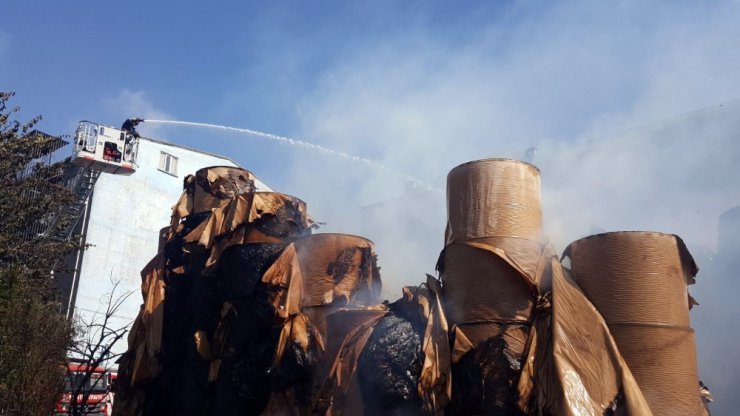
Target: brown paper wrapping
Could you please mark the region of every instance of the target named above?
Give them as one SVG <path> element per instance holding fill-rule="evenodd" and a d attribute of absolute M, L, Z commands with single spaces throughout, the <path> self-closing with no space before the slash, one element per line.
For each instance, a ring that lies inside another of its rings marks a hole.
<path fill-rule="evenodd" d="M 481 249 L 460 244 L 453 244 L 444 250 L 444 268 L 442 276 L 444 283 L 444 294 L 448 319 L 451 325 L 461 326 L 473 346 L 496 334 L 503 323 L 527 323 L 536 300 L 529 285 L 525 282 L 520 273 L 500 257 Z M 487 329 L 477 333 L 476 326 Z"/>
<path fill-rule="evenodd" d="M 321 387 L 313 407 L 314 413 L 329 416 L 336 416 L 346 414 L 362 416 L 364 412 L 364 405 L 357 375 L 357 367 L 360 355 L 364 349 L 375 327 L 389 312 L 382 304 L 377 306 L 363 309 L 341 310 L 327 316 L 327 325 L 328 343 L 316 376 L 316 380 Z"/>
<path fill-rule="evenodd" d="M 284 326 L 291 325 L 290 321 L 299 316 L 308 318 L 312 328 L 316 331 L 316 341 L 322 344 L 318 350 L 323 351 L 323 344 L 326 337 L 326 316 L 338 307 L 371 305 L 378 302 L 381 289 L 380 277 L 372 242 L 360 237 L 341 234 L 317 234 L 304 237 L 289 245 L 265 273 L 262 280 L 269 290 L 272 305 L 278 317 L 285 320 Z M 282 331 L 276 355 L 276 364 L 279 362 L 285 347 L 296 341 L 296 334 Z"/>
<path fill-rule="evenodd" d="M 246 170 L 232 167 L 212 167 L 203 169 L 185 178 L 183 192 L 177 204 L 173 207 L 171 225 L 160 232 L 159 254 L 142 270 L 142 295 L 144 302 L 128 338 L 129 350 L 123 360 L 122 371 L 130 387 L 157 378 L 162 369 L 158 359 L 162 346 L 166 277 L 190 278 L 187 274 L 198 274 L 204 268 L 217 262 L 223 250 L 232 245 L 255 242 L 264 243 L 283 243 L 292 241 L 310 232 L 313 222 L 307 214 L 304 202 L 292 196 L 270 192 L 254 192 L 254 176 Z M 202 328 L 193 333 L 194 346 L 203 359 L 211 361 L 209 380 L 215 379 L 219 367 L 226 328 L 218 327 L 212 340 Z M 181 238 L 184 262 L 176 266 L 171 265 L 165 255 L 164 245 Z M 298 317 L 287 326 L 285 339 L 304 340 L 306 321 Z M 144 390 L 135 391 L 128 389 L 129 396 L 121 395 L 130 414 L 142 403 Z M 186 229 L 186 219 L 200 218 L 193 229 Z"/>
<path fill-rule="evenodd" d="M 422 400 L 424 410 L 432 414 L 441 414 L 451 398 L 452 393 L 451 376 L 451 354 L 448 335 L 449 328 L 443 306 L 442 289 L 438 281 L 431 276 L 427 275 L 426 287 L 407 287 L 403 289 L 403 296 L 400 302 L 405 302 L 407 310 L 415 310 L 417 315 L 415 320 L 422 322 L 424 330 L 422 337 L 422 351 L 424 355 L 418 386 L 418 392 Z"/>
<path fill-rule="evenodd" d="M 542 221 L 540 197 L 540 180 L 539 171 L 536 167 L 525 162 L 508 159 L 486 159 L 466 163 L 458 166 L 450 171 L 447 178 L 447 198 L 448 222 L 445 239 L 445 244 L 479 238 L 495 236 L 517 237 L 539 241 L 541 237 Z"/>
<path fill-rule="evenodd" d="M 346 403 L 350 403 L 349 409 L 361 411 L 362 404 L 355 374 L 357 359 L 377 323 L 387 312 L 385 306 L 377 305 L 382 288 L 373 243 L 365 238 L 343 234 L 317 234 L 304 237 L 288 245 L 281 255 L 264 274 L 262 281 L 266 286 L 276 314 L 283 322 L 273 365 L 278 366 L 289 345 L 299 343 L 306 351 L 310 348 L 316 351 L 318 362 L 314 368 L 314 387 L 325 386 L 314 400 L 314 407 L 327 414 L 339 414 Z M 294 392 L 275 392 L 271 397 L 265 415 L 298 414 L 305 411 L 291 404 L 290 398 Z M 296 329 L 295 320 L 306 321 Z M 332 316 L 342 316 L 338 320 Z"/>
<path fill-rule="evenodd" d="M 652 413 L 629 367 L 622 356 L 604 320 L 570 276 L 567 270 L 562 269 L 556 258 L 552 258 L 552 277 L 553 281 L 551 314 L 549 331 L 544 331 L 538 323 L 536 367 L 526 369 L 534 372 L 536 405 L 529 409 L 530 413 L 549 414 L 574 416 L 606 414 L 607 409 L 616 410 L 615 414 L 650 416 Z M 617 402 L 617 397 L 622 392 L 623 401 Z"/>
<path fill-rule="evenodd" d="M 678 328 L 654 326 L 632 326 L 612 325 L 611 330 L 622 354 L 629 363 L 631 369 L 643 391 L 645 397 L 656 415 L 703 414 L 704 407 L 700 397 L 694 332 L 689 328 Z"/>
<path fill-rule="evenodd" d="M 342 234 L 315 234 L 295 241 L 296 250 L 304 282 L 303 306 L 312 306 L 336 303 L 343 304 L 369 305 L 379 302 L 380 284 L 379 270 L 376 265 L 373 243 L 365 238 Z"/>
<path fill-rule="evenodd" d="M 528 355 L 534 356 L 535 352 L 531 325 L 534 319 L 533 312 L 550 286 L 550 258 L 554 256 L 554 251 L 543 243 L 539 169 L 527 163 L 508 159 L 486 159 L 463 164 L 449 171 L 447 183 L 448 221 L 445 236 L 446 245 L 438 262 L 445 302 L 445 311 L 454 341 L 451 351 L 452 364 L 457 364 L 470 351 L 493 337 L 500 336 L 509 351 L 522 358 L 525 368 Z M 531 372 L 524 372 L 530 380 L 504 380 L 503 372 L 494 383 L 521 385 L 518 391 L 527 397 L 517 398 L 526 403 L 534 390 Z M 465 402 L 454 407 L 458 411 L 481 411 L 473 398 L 463 399 L 465 393 L 457 391 L 454 397 Z"/>
<path fill-rule="evenodd" d="M 205 266 L 211 266 L 225 249 L 232 245 L 250 243 L 278 243 L 290 241 L 306 234 L 306 230 L 312 227 L 313 223 L 307 213 L 305 202 L 293 196 L 272 192 L 256 192 L 256 193 L 236 195 L 233 199 L 223 200 L 219 207 L 211 209 L 211 215 L 197 227 L 185 236 L 185 242 L 196 243 L 206 249 L 212 249 Z"/>
<path fill-rule="evenodd" d="M 255 176 L 250 172 L 241 168 L 225 166 L 206 167 L 197 171 L 195 175 L 186 176 L 183 183 L 183 192 L 173 209 L 171 226 L 177 226 L 182 218 L 221 207 L 226 201 L 234 198 L 239 195 L 252 193 L 255 189 L 254 184 Z"/>
<path fill-rule="evenodd" d="M 438 265 L 443 286 L 447 317 L 451 326 L 458 327 L 453 356 L 458 358 L 465 352 L 486 339 L 501 333 L 503 327 L 510 325 L 528 325 L 531 321 L 531 313 L 537 301 L 539 289 L 544 283 L 546 260 L 545 247 L 542 243 L 539 169 L 527 163 L 508 159 L 486 159 L 463 164 L 451 170 L 448 176 L 447 187 L 448 223 L 446 233 L 446 246 L 441 255 Z M 528 329 L 510 330 L 506 335 L 513 344 L 517 344 L 521 353 L 528 334 Z"/>
<path fill-rule="evenodd" d="M 372 242 L 361 237 L 342 234 L 314 234 L 297 240 L 288 246 L 271 267 L 265 272 L 262 281 L 273 289 L 274 296 L 273 303 L 283 318 L 296 313 L 305 307 L 328 305 L 370 305 L 378 302 L 381 288 L 380 275 Z"/>
<path fill-rule="evenodd" d="M 675 235 L 647 232 L 615 232 L 591 236 L 574 242 L 566 250 L 564 256 L 570 257 L 572 270 L 578 284 L 597 307 L 608 323 L 622 322 L 627 323 L 661 323 L 689 327 L 689 317 L 687 285 L 698 270 L 683 242 Z"/>
<path fill-rule="evenodd" d="M 650 232 L 616 232 L 591 236 L 574 242 L 565 251 L 564 256 L 569 257 L 574 280 L 604 318 L 621 353 L 638 383 L 654 415 L 702 414 L 703 408 L 699 395 L 695 345 L 693 331 L 689 326 L 689 306 L 687 283 L 692 282 L 697 268 L 683 242 L 675 235 Z"/>
<path fill-rule="evenodd" d="M 253 193 L 255 189 L 254 183 L 255 179 L 254 175 L 250 172 L 244 169 L 226 166 L 218 166 L 200 169 L 195 175 L 192 196 L 192 210 L 189 214 L 194 214 L 211 210 L 220 206 L 222 200 L 232 199 L 239 195 Z"/>

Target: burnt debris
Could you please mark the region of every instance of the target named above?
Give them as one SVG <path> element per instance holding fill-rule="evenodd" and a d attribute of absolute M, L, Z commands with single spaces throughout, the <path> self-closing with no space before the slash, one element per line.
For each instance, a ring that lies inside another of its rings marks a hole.
<path fill-rule="evenodd" d="M 705 414 L 712 394 L 696 379 L 695 346 L 689 319 L 687 285 L 693 283 L 696 266 L 678 236 L 655 233 L 615 233 L 578 240 L 566 250 L 569 267 L 564 267 L 542 233 L 539 169 L 528 163 L 504 159 L 487 159 L 459 165 L 448 175 L 448 222 L 438 263 L 439 279 L 429 275 L 422 285 L 403 288 L 401 298 L 392 303 L 380 301 L 381 278 L 373 243 L 361 237 L 342 234 L 311 234 L 315 227 L 303 201 L 290 195 L 255 190 L 253 174 L 234 167 L 209 167 L 185 178 L 182 196 L 173 209 L 171 223 L 162 232 L 159 252 L 142 271 L 143 305 L 129 335 L 129 349 L 120 361 L 116 415 L 529 415 L 593 414 L 656 415 L 678 413 Z M 658 302 L 650 297 L 663 292 Z"/>

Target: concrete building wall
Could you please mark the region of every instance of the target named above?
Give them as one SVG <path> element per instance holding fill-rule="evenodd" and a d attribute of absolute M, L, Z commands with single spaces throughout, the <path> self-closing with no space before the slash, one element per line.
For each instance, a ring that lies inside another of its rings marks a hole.
<path fill-rule="evenodd" d="M 138 314 L 142 300 L 140 289 L 141 281 L 140 270 L 157 254 L 159 230 L 170 223 L 171 208 L 181 196 L 184 177 L 206 166 L 237 166 L 230 159 L 162 142 L 141 138 L 137 160 L 138 170 L 129 176 L 102 173 L 92 193 L 87 229 L 86 241 L 90 246 L 83 255 L 74 302 L 76 316 L 87 322 L 93 319 L 100 320 L 105 312 L 114 281 L 120 282 L 113 298 L 133 292 L 123 303 L 113 323 L 114 328 L 133 321 Z M 174 175 L 160 170 L 160 156 L 162 151 L 178 158 L 177 169 Z M 124 339 L 116 345 L 115 352 L 124 352 L 128 345 Z M 259 181 L 256 186 L 260 190 L 271 190 Z"/>

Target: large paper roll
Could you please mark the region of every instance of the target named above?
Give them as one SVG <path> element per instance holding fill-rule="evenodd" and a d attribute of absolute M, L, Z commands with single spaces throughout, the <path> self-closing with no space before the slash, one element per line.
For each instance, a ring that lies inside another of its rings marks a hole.
<path fill-rule="evenodd" d="M 622 355 L 629 366 L 654 415 L 697 415 L 703 412 L 699 394 L 694 334 L 690 326 L 687 284 L 692 282 L 698 269 L 681 239 L 674 235 L 651 232 L 615 232 L 591 236 L 572 243 L 563 255 L 569 257 L 573 278 L 604 318 L 612 333 Z"/>
<path fill-rule="evenodd" d="M 542 220 L 540 194 L 541 189 L 539 170 L 534 166 L 525 162 L 508 159 L 486 159 L 466 163 L 456 167 L 449 172 L 447 180 L 447 195 L 448 223 L 446 233 L 446 244 L 491 236 L 505 236 L 541 240 Z"/>

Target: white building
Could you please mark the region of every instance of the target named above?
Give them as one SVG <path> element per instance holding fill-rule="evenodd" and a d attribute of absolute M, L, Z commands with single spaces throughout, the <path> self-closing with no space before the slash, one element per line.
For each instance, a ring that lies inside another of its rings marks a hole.
<path fill-rule="evenodd" d="M 95 319 L 101 320 L 106 309 L 114 280 L 119 282 L 113 300 L 133 291 L 122 304 L 113 323 L 114 328 L 133 322 L 138 314 L 142 300 L 140 288 L 141 282 L 140 270 L 156 255 L 158 249 L 159 231 L 170 223 L 171 208 L 181 195 L 184 177 L 206 166 L 239 166 L 232 159 L 186 147 L 142 137 L 139 141 L 136 172 L 128 176 L 105 173 L 100 174 L 89 200 L 89 205 L 82 223 L 86 243 L 91 246 L 81 254 L 80 266 L 72 279 L 67 309 L 86 322 Z M 126 351 L 127 345 L 125 337 L 114 348 L 115 353 Z M 260 182 L 256 182 L 257 190 L 270 191 L 268 187 Z"/>

